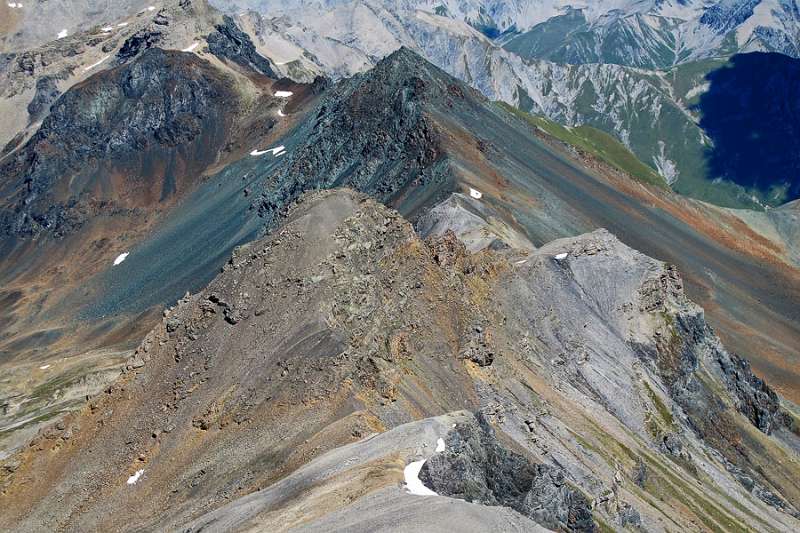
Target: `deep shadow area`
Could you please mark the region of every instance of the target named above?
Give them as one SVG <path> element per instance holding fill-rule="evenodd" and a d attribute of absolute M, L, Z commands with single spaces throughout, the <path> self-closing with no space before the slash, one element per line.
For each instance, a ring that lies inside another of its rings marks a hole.
<path fill-rule="evenodd" d="M 700 125 L 713 141 L 713 146 L 707 150 L 706 156 L 711 178 L 724 178 L 758 194 L 772 206 L 800 197 L 800 60 L 779 54 L 758 52 L 733 56 L 727 65 L 708 74 L 709 89 L 701 97 L 694 109 L 701 114 Z"/>

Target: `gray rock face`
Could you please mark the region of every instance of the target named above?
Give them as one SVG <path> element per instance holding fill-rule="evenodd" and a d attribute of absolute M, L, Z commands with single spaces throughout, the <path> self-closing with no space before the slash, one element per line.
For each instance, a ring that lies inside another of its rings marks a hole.
<path fill-rule="evenodd" d="M 479 415 L 475 424 L 459 424 L 445 437 L 446 450 L 433 456 L 425 462 L 420 472 L 420 478 L 425 485 L 439 494 L 491 506 L 507 506 L 533 519 L 542 526 L 563 531 L 596 531 L 589 503 L 582 494 L 567 484 L 563 471 L 548 465 L 531 463 L 523 456 L 505 448 L 499 443 L 491 426 L 483 416 Z"/>

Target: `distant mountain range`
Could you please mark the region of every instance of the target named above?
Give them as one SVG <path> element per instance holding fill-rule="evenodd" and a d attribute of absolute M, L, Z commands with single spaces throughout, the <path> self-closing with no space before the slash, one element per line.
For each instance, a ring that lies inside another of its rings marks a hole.
<path fill-rule="evenodd" d="M 543 59 L 572 64 L 607 63 L 646 68 L 665 68 L 689 61 L 737 52 L 770 51 L 797 57 L 800 52 L 800 11 L 795 0 L 637 0 L 587 1 L 550 0 L 516 1 L 486 0 L 402 0 L 393 2 L 337 0 L 243 0 L 236 2 L 217 0 L 212 3 L 224 9 L 252 9 L 272 16 L 286 13 L 295 18 L 302 18 L 302 13 L 316 10 L 339 11 L 355 4 L 367 6 L 370 10 L 388 9 L 396 13 L 407 13 L 422 10 L 466 23 L 523 57 Z"/>
<path fill-rule="evenodd" d="M 793 135 L 756 146 L 760 159 L 777 163 L 754 178 L 739 175 L 721 162 L 751 157 L 747 143 L 725 144 L 723 148 L 700 120 L 709 105 L 718 112 L 720 104 L 700 97 L 709 89 L 710 73 L 726 65 L 734 54 L 761 52 L 800 58 L 800 9 L 796 0 L 617 0 L 604 2 L 467 0 L 210 0 L 214 6 L 231 15 L 251 34 L 260 54 L 272 60 L 277 71 L 297 81 L 311 81 L 317 74 L 336 79 L 365 71 L 394 50 L 405 45 L 492 98 L 571 127 L 590 125 L 615 136 L 677 192 L 726 206 L 762 209 L 798 198 L 798 174 L 791 154 L 800 151 Z M 108 8 L 96 0 L 70 1 L 70 10 L 57 3 L 0 5 L 0 53 L 0 66 L 21 49 L 57 39 L 92 26 L 99 32 L 115 19 L 151 13 L 150 0 L 124 0 Z M 786 88 L 746 101 L 727 99 L 725 105 L 741 104 L 745 114 L 791 120 L 793 115 L 771 112 L 785 102 L 797 101 L 794 63 L 762 56 L 771 66 L 771 87 Z M 742 85 L 724 90 L 751 95 L 759 82 L 743 73 L 733 77 Z M 747 139 L 750 130 L 742 129 L 732 133 Z M 22 123 L 22 116 L 8 116 L 9 122 Z M 791 124 L 780 124 L 776 131 L 792 130 Z"/>
<path fill-rule="evenodd" d="M 774 175 L 754 181 L 717 173 L 719 166 L 710 161 L 731 155 L 714 153 L 715 141 L 700 124 L 705 101 L 699 97 L 709 88 L 708 73 L 725 66 L 734 53 L 755 51 L 778 52 L 789 57 L 797 56 L 797 10 L 792 3 L 604 2 L 602 6 L 582 6 L 561 2 L 415 2 L 351 1 L 239 2 L 234 5 L 218 0 L 217 6 L 239 15 L 239 21 L 253 33 L 259 51 L 281 64 L 280 71 L 297 80 L 311 80 L 317 73 L 341 78 L 369 68 L 387 54 L 403 45 L 414 49 L 439 66 L 482 91 L 485 95 L 572 127 L 587 124 L 613 134 L 678 192 L 726 206 L 756 208 L 779 205 L 797 197 L 797 176 L 776 171 Z M 772 109 L 792 94 L 778 93 L 767 99 L 746 102 L 747 110 Z M 787 69 L 772 73 L 790 90 L 794 87 L 792 62 L 771 61 Z M 783 143 L 767 159 L 780 159 L 795 145 Z M 759 83 L 744 76 L 736 77 L 741 84 Z"/>

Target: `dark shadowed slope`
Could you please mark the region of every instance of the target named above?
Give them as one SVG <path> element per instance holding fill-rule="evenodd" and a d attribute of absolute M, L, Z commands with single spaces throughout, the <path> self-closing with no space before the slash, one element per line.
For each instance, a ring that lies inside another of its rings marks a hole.
<path fill-rule="evenodd" d="M 709 87 L 695 107 L 702 117 L 700 124 L 714 143 L 707 151 L 708 168 L 712 178 L 722 178 L 738 184 L 760 196 L 766 197 L 771 204 L 789 201 L 800 197 L 800 60 L 773 53 L 751 53 L 734 56 L 723 68 L 713 71 L 706 76 Z"/>

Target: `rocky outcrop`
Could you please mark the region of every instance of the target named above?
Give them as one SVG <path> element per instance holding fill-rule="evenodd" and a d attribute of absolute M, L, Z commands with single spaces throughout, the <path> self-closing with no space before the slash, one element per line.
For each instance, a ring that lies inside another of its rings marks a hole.
<path fill-rule="evenodd" d="M 117 52 L 116 56 L 121 63 L 135 58 L 146 50 L 154 47 L 160 42 L 163 36 L 162 32 L 149 29 L 143 29 L 138 31 L 127 39 L 125 41 L 122 46 Z"/>
<path fill-rule="evenodd" d="M 523 456 L 507 449 L 499 443 L 491 426 L 483 416 L 479 415 L 475 424 L 458 424 L 445 438 L 445 451 L 435 455 L 425 462 L 420 472 L 420 478 L 425 485 L 439 494 L 489 506 L 507 506 L 531 518 L 542 526 L 559 531 L 573 531 L 592 532 L 597 530 L 588 501 L 580 492 L 568 484 L 562 471 L 550 465 L 532 464 Z"/>
<path fill-rule="evenodd" d="M 96 209 L 113 209 L 111 203 L 127 200 L 128 206 L 149 204 L 171 198 L 181 186 L 187 170 L 198 170 L 213 161 L 224 142 L 237 101 L 233 88 L 221 73 L 196 56 L 150 49 L 133 62 L 97 76 L 71 89 L 58 99 L 38 130 L 23 148 L 4 160 L 0 171 L 5 179 L 0 185 L 5 201 L 0 208 L 0 232 L 7 235 L 32 236 L 44 230 L 60 236 L 72 232 Z M 94 189 L 105 190 L 107 194 L 93 195 L 91 207 L 83 193 Z M 115 182 L 113 176 L 120 173 L 127 175 L 127 180 Z M 43 89 L 42 105 L 47 100 L 49 91 Z M 72 184 L 70 188 L 56 186 L 68 182 Z"/>
<path fill-rule="evenodd" d="M 32 121 L 39 119 L 43 114 L 49 110 L 50 106 L 58 97 L 61 93 L 57 86 L 57 82 L 52 76 L 43 76 L 36 80 L 36 90 L 34 98 L 28 105 L 28 112 Z"/>
<path fill-rule="evenodd" d="M 216 26 L 216 31 L 208 35 L 207 40 L 210 51 L 218 57 L 228 59 L 241 66 L 272 78 L 277 78 L 269 61 L 258 53 L 248 35 L 239 29 L 232 17 L 225 15 L 223 23 Z"/>
<path fill-rule="evenodd" d="M 324 97 L 307 129 L 297 132 L 303 137 L 300 145 L 290 156 L 287 164 L 269 181 L 255 204 L 263 217 L 271 219 L 289 202 L 306 190 L 321 187 L 350 186 L 390 204 L 399 206 L 403 212 L 410 213 L 445 197 L 454 187 L 453 177 L 435 123 L 428 113 L 437 108 L 468 108 L 473 102 L 484 100 L 476 92 L 446 75 L 408 49 L 401 49 L 380 62 L 372 71 L 337 84 Z M 410 187 L 419 190 L 420 194 L 408 194 Z"/>

